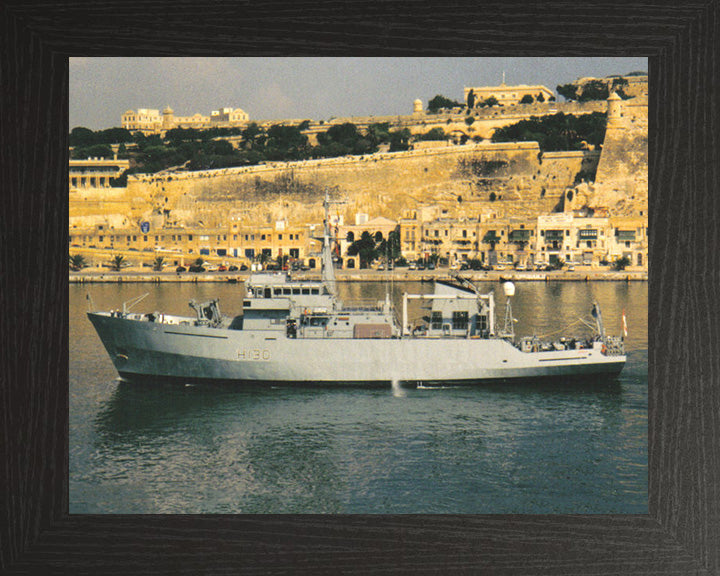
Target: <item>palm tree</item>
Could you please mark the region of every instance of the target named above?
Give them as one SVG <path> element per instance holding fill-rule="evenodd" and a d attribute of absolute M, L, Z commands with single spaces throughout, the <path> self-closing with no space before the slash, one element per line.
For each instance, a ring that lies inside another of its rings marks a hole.
<path fill-rule="evenodd" d="M 154 259 L 153 266 L 153 270 L 158 271 L 162 271 L 164 263 L 164 257 L 160 256 L 158 256 Z"/>
<path fill-rule="evenodd" d="M 78 271 L 87 266 L 87 262 L 85 260 L 84 256 L 80 254 L 69 255 L 69 262 L 70 268 L 74 271 Z"/>
<path fill-rule="evenodd" d="M 121 255 L 115 255 L 113 259 L 111 260 L 110 265 L 111 265 L 111 269 L 115 271 L 119 271 L 126 265 L 124 257 Z"/>

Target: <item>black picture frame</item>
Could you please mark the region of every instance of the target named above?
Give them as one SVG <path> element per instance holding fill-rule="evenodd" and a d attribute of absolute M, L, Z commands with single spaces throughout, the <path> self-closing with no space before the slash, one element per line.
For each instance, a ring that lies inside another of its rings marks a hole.
<path fill-rule="evenodd" d="M 368 574 L 372 573 L 521 574 L 720 574 L 720 363 L 716 297 L 720 212 L 719 1 L 691 1 L 676 5 L 635 1 L 443 3 L 358 3 L 198 2 L 146 3 L 135 0 L 88 3 L 67 0 L 51 3 L 6 0 L 0 8 L 0 188 L 3 200 L 0 215 L 0 343 L 0 571 L 4 574 Z M 106 516 L 68 515 L 68 429 L 67 112 L 69 56 L 218 55 L 607 56 L 648 56 L 650 81 L 650 187 L 649 515 L 484 516 L 420 515 L 384 516 Z"/>

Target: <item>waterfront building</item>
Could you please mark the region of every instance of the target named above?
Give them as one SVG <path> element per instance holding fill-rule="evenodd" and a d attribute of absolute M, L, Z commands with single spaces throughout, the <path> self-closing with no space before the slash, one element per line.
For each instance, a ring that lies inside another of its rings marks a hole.
<path fill-rule="evenodd" d="M 357 214 L 355 220 L 355 225 L 345 225 L 340 221 L 336 227 L 335 233 L 338 240 L 338 253 L 342 258 L 342 264 L 344 268 L 360 268 L 359 256 L 356 255 L 352 256 L 348 254 L 348 248 L 366 232 L 375 237 L 378 232 L 382 235 L 382 238 L 387 240 L 389 236 L 398 226 L 398 222 L 384 217 L 376 217 L 368 220 L 366 214 Z"/>
<path fill-rule="evenodd" d="M 123 172 L 129 168 L 129 160 L 119 160 L 116 154 L 113 159 L 95 158 L 89 158 L 82 160 L 69 160 L 69 188 L 70 192 L 76 191 L 80 189 L 95 188 L 106 188 L 110 187 L 110 180 L 114 178 L 118 178 Z"/>
<path fill-rule="evenodd" d="M 163 256 L 167 262 L 176 265 L 186 265 L 199 258 L 217 263 L 250 263 L 256 261 L 270 262 L 286 255 L 290 260 L 303 261 L 320 249 L 320 240 L 313 239 L 308 227 L 301 226 L 287 227 L 251 227 L 234 223 L 220 227 L 151 227 L 149 222 L 140 222 L 139 225 L 119 228 L 102 224 L 84 228 L 71 228 L 69 238 L 70 250 L 93 251 L 99 254 L 117 253 L 126 256 L 133 263 L 148 263 L 158 256 Z"/>
<path fill-rule="evenodd" d="M 548 101 L 555 98 L 554 92 L 548 88 L 542 85 L 518 85 L 508 86 L 503 82 L 500 86 L 464 87 L 464 98 L 466 105 L 472 91 L 474 99 L 473 108 L 477 108 L 481 106 L 483 102 L 490 98 L 494 98 L 501 106 L 511 106 L 519 104 L 522 99 L 526 96 L 532 97 L 534 101 Z"/>
<path fill-rule="evenodd" d="M 648 266 L 648 224 L 647 219 L 640 217 L 618 217 L 610 218 L 612 233 L 609 238 L 608 247 L 608 260 L 614 260 L 626 257 L 632 266 Z"/>

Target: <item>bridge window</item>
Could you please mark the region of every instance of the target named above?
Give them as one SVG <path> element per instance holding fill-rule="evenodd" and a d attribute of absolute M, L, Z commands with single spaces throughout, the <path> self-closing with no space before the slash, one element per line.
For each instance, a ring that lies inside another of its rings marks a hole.
<path fill-rule="evenodd" d="M 468 311 L 454 311 L 452 319 L 453 325 L 453 330 L 466 330 L 468 325 Z"/>
<path fill-rule="evenodd" d="M 438 311 L 433 311 L 431 318 L 431 328 L 439 331 L 442 327 L 442 312 Z"/>

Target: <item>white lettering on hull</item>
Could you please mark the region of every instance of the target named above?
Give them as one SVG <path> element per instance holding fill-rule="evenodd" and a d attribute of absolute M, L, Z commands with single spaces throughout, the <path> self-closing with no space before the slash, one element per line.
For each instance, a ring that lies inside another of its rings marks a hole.
<path fill-rule="evenodd" d="M 269 361 L 271 358 L 271 352 L 267 349 L 239 349 L 237 353 L 237 360 L 256 361 Z"/>

